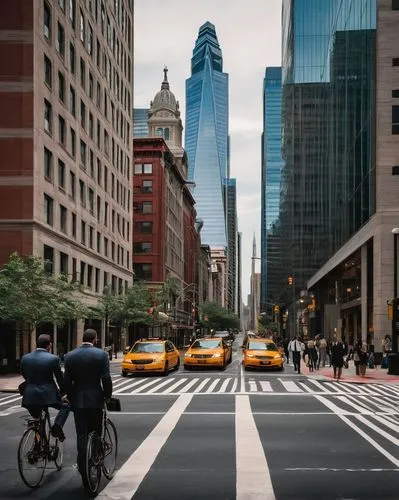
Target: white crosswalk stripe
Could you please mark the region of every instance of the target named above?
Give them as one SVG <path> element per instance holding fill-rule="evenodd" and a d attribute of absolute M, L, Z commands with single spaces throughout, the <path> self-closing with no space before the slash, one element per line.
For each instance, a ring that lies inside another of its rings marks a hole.
<path fill-rule="evenodd" d="M 155 384 L 161 380 L 158 378 L 156 378 L 139 387 L 130 392 L 130 394 L 135 394 L 139 393 L 148 387 L 149 387 Z"/>
<path fill-rule="evenodd" d="M 303 392 L 303 391 L 295 382 L 291 381 L 287 381 L 281 380 L 282 385 L 283 385 L 287 392 Z"/>
<path fill-rule="evenodd" d="M 271 386 L 270 382 L 266 381 L 260 381 L 260 385 L 263 392 L 273 392 L 273 390 Z"/>

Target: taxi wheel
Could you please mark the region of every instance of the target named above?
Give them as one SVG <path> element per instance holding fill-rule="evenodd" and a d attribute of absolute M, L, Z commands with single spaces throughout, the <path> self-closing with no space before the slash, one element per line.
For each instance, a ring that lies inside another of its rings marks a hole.
<path fill-rule="evenodd" d="M 223 371 L 226 370 L 226 361 L 224 361 L 220 369 Z"/>
<path fill-rule="evenodd" d="M 228 364 L 231 364 L 232 362 L 232 354 L 231 354 L 229 359 Z"/>
<path fill-rule="evenodd" d="M 122 377 L 127 377 L 127 372 L 126 371 L 122 371 L 121 374 Z"/>
<path fill-rule="evenodd" d="M 163 376 L 167 376 L 169 371 L 169 366 L 167 361 L 166 360 L 165 364 L 163 372 L 162 371 Z"/>
<path fill-rule="evenodd" d="M 180 358 L 178 358 L 175 368 L 176 371 L 179 370 L 180 364 Z"/>

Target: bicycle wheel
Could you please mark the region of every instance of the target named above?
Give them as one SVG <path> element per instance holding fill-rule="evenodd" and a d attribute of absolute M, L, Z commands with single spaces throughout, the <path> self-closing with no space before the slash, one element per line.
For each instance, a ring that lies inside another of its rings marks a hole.
<path fill-rule="evenodd" d="M 101 440 L 96 432 L 94 431 L 89 434 L 86 449 L 86 458 L 84 466 L 85 468 L 82 475 L 83 484 L 87 492 L 91 497 L 95 497 L 97 494 L 99 489 L 101 478 L 101 463 L 102 459 L 101 444 Z"/>
<path fill-rule="evenodd" d="M 63 462 L 64 442 L 61 442 L 58 438 L 54 438 L 50 433 L 49 446 L 49 455 L 48 460 L 54 461 L 57 470 L 61 470 Z"/>
<path fill-rule="evenodd" d="M 105 424 L 103 443 L 103 457 L 102 470 L 105 477 L 109 480 L 111 480 L 113 476 L 115 471 L 117 455 L 118 451 L 118 439 L 116 430 L 115 426 L 111 420 L 107 418 Z"/>
<path fill-rule="evenodd" d="M 23 434 L 18 447 L 18 466 L 20 475 L 24 483 L 31 488 L 35 488 L 39 486 L 43 477 L 47 461 L 47 456 L 43 446 L 42 438 L 39 431 L 34 427 L 29 427 Z"/>

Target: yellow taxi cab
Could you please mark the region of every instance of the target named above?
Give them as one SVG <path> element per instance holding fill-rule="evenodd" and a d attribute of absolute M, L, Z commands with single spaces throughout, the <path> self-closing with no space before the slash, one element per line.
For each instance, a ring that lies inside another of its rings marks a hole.
<path fill-rule="evenodd" d="M 283 371 L 284 363 L 284 356 L 273 341 L 269 339 L 259 338 L 248 338 L 247 342 L 243 346 L 243 360 L 244 368 L 277 368 Z"/>
<path fill-rule="evenodd" d="M 161 372 L 166 376 L 171 369 L 178 369 L 180 365 L 180 354 L 174 344 L 168 340 L 152 338 L 138 340 L 129 351 L 125 354 L 121 364 L 121 372 L 122 376 L 126 376 L 130 373 L 136 373 Z"/>
<path fill-rule="evenodd" d="M 228 364 L 232 362 L 232 347 L 221 338 L 215 337 L 210 338 L 202 338 L 194 341 L 185 354 L 184 359 L 184 368 L 189 369 L 195 366 L 213 366 L 218 367 L 224 370 Z"/>

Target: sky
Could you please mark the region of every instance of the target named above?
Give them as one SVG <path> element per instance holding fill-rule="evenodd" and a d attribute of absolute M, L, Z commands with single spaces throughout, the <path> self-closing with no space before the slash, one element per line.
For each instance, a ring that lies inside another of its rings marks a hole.
<path fill-rule="evenodd" d="M 199 28 L 204 22 L 209 21 L 215 25 L 223 55 L 224 71 L 229 73 L 229 126 L 231 141 L 231 156 L 230 160 L 231 176 L 237 178 L 238 212 L 239 229 L 242 233 L 242 297 L 245 304 L 249 290 L 253 232 L 256 236 L 258 257 L 260 253 L 261 187 L 261 141 L 263 114 L 262 87 L 266 66 L 279 66 L 281 62 L 281 0 L 135 0 L 135 72 L 134 107 L 149 107 L 150 102 L 159 90 L 163 77 L 163 66 L 168 65 L 168 76 L 171 90 L 179 101 L 184 125 L 185 111 L 185 80 L 189 77 L 192 52 Z M 257 260 L 257 271 L 261 266 Z"/>

